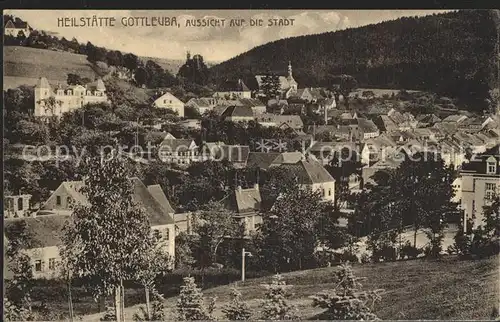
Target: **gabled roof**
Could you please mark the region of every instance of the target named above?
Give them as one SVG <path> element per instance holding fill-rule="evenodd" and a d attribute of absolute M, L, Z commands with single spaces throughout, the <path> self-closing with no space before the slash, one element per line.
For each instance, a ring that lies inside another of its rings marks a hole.
<path fill-rule="evenodd" d="M 218 147 L 213 149 L 212 153 L 213 153 L 216 159 L 222 160 L 226 160 L 230 162 L 247 162 L 250 151 L 249 146 L 237 145 L 219 145 Z"/>
<path fill-rule="evenodd" d="M 149 216 L 150 224 L 154 226 L 161 225 L 174 224 L 169 207 L 171 208 L 171 206 L 164 203 L 164 199 L 163 201 L 158 201 L 138 177 L 132 177 L 131 180 L 133 184 L 134 192 L 133 198 L 135 202 L 141 204 L 145 208 L 147 213 Z M 157 194 L 158 193 L 157 188 L 155 188 Z"/>
<path fill-rule="evenodd" d="M 46 215 L 34 217 L 4 219 L 4 233 L 8 240 L 14 240 L 18 236 L 9 236 L 10 229 L 21 222 L 24 221 L 26 225 L 26 232 L 29 239 L 29 245 L 22 245 L 23 248 L 38 248 L 62 245 L 62 230 L 66 223 L 70 217 L 69 215 L 62 215 L 56 214 L 54 215 Z"/>
<path fill-rule="evenodd" d="M 227 80 L 222 85 L 220 89 L 220 92 L 246 92 L 251 91 L 244 82 L 240 79 L 238 80 Z"/>
<path fill-rule="evenodd" d="M 149 191 L 154 198 L 162 205 L 169 214 L 174 214 L 175 212 L 170 203 L 164 192 L 159 184 L 155 184 L 157 185 L 151 185 L 147 186 L 148 191 Z"/>
<path fill-rule="evenodd" d="M 260 101 L 259 99 L 251 98 L 241 98 L 237 100 L 240 102 L 242 106 L 249 107 L 264 106 L 265 108 L 265 104 Z"/>
<path fill-rule="evenodd" d="M 291 170 L 296 177 L 299 184 L 310 184 L 330 182 L 334 182 L 335 180 L 325 168 L 316 160 L 310 157 L 306 158 L 306 160 L 302 160 L 294 164 L 285 164 L 281 166 Z"/>
<path fill-rule="evenodd" d="M 443 118 L 443 122 L 459 122 L 463 121 L 467 119 L 467 116 L 463 115 L 452 114 L 454 115 L 450 115 L 444 119 Z"/>
<path fill-rule="evenodd" d="M 226 117 L 252 117 L 255 115 L 254 114 L 251 108 L 246 106 L 237 106 L 233 105 L 228 107 L 222 112 L 221 117 L 225 118 Z"/>
<path fill-rule="evenodd" d="M 258 187 L 249 188 L 245 189 L 238 187 L 234 191 L 226 200 L 226 205 L 230 210 L 235 212 L 239 214 L 258 213 L 260 211 L 261 207 L 262 198 Z"/>
<path fill-rule="evenodd" d="M 377 126 L 370 120 L 362 118 L 358 118 L 357 121 L 359 128 L 365 133 L 370 133 L 377 132 L 378 130 Z"/>
<path fill-rule="evenodd" d="M 162 149 L 166 151 L 175 152 L 186 152 L 192 149 L 196 149 L 196 145 L 192 139 L 174 139 L 166 138 L 161 142 L 159 150 L 160 149 Z"/>
<path fill-rule="evenodd" d="M 437 116 L 434 114 L 421 114 L 416 118 L 419 122 L 433 124 L 439 122 L 441 122 L 441 119 Z"/>
<path fill-rule="evenodd" d="M 283 124 L 287 124 L 289 126 L 293 128 L 302 128 L 303 126 L 303 122 L 300 116 L 298 115 L 281 115 L 269 113 L 264 113 L 257 116 L 256 119 L 259 122 L 268 122 L 275 123 L 277 127 L 279 127 Z"/>
<path fill-rule="evenodd" d="M 247 165 L 247 167 L 257 167 L 263 169 L 268 169 L 274 162 L 278 157 L 281 154 L 278 152 L 273 152 L 269 153 L 265 152 L 250 152 L 248 156 Z"/>
<path fill-rule="evenodd" d="M 5 24 L 5 28 L 11 28 L 24 29 L 28 28 L 28 23 L 23 21 L 15 20 L 10 20 Z"/>
<path fill-rule="evenodd" d="M 159 194 L 160 187 L 153 187 L 152 190 L 160 200 L 157 200 L 139 178 L 134 177 L 130 179 L 134 189 L 134 193 L 133 197 L 134 201 L 143 205 L 147 211 L 152 225 L 159 225 L 168 224 L 173 219 L 168 215 L 172 209 L 169 204 L 165 203 L 166 197 L 162 198 Z M 61 193 L 61 189 L 65 189 L 74 200 L 76 202 L 83 205 L 89 205 L 88 199 L 80 190 L 84 185 L 84 181 L 69 181 L 67 182 L 63 182 L 56 190 L 53 195 Z M 71 213 L 71 209 L 65 210 L 59 210 L 49 209 L 44 205 L 41 209 L 40 213 L 53 213 L 58 215 Z"/>
<path fill-rule="evenodd" d="M 36 86 L 34 87 L 39 88 L 49 89 L 51 88 L 49 83 L 47 79 L 44 77 L 40 77 L 37 82 Z"/>

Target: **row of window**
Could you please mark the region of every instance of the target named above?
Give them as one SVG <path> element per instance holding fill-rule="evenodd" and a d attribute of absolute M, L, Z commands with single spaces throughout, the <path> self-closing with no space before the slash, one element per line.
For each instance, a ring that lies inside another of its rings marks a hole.
<path fill-rule="evenodd" d="M 86 96 L 103 96 L 104 94 L 104 93 L 100 91 L 90 92 L 92 91 L 87 91 L 86 94 Z M 67 90 L 65 94 L 64 90 L 58 90 L 57 93 L 57 95 L 61 96 L 68 95 L 73 95 L 73 93 L 71 90 Z M 80 92 L 80 96 L 84 96 L 84 92 Z M 75 92 L 74 94 L 77 95 L 79 94 Z"/>
<path fill-rule="evenodd" d="M 62 204 L 61 196 L 56 196 L 56 205 L 61 206 L 59 205 L 63 205 Z M 70 204 L 71 200 L 71 197 L 67 197 L 66 200 L 67 204 Z"/>
<path fill-rule="evenodd" d="M 45 270 L 44 264 L 46 264 L 41 260 L 35 260 L 34 264 L 34 268 L 35 272 L 41 272 Z M 57 261 L 56 258 L 49 258 L 48 263 L 48 270 L 54 271 L 56 268 Z"/>

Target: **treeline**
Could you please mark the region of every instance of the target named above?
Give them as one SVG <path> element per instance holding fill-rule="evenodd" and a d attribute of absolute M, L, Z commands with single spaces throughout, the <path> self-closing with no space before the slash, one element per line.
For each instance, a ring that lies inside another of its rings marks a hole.
<path fill-rule="evenodd" d="M 485 101 L 489 96 L 489 91 L 495 84 L 495 48 L 497 29 L 490 10 L 464 10 L 442 14 L 438 14 L 422 17 L 407 17 L 358 28 L 320 34 L 283 39 L 260 46 L 211 68 L 213 79 L 223 79 L 236 74 L 244 75 L 250 72 L 254 74 L 263 74 L 270 70 L 284 75 L 289 59 L 294 67 L 294 77 L 301 87 L 325 85 L 329 75 L 347 74 L 352 75 L 358 80 L 360 87 L 397 88 L 435 91 L 437 94 L 459 98 L 472 109 L 479 110 L 486 108 Z"/>

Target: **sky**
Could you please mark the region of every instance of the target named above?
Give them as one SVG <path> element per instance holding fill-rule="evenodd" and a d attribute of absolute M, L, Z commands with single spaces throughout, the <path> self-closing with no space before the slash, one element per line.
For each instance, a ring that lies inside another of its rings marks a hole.
<path fill-rule="evenodd" d="M 174 59 L 184 59 L 188 50 L 192 55 L 201 54 L 206 61 L 218 62 L 226 60 L 260 45 L 283 38 L 328 32 L 367 25 L 406 16 L 421 16 L 449 11 L 450 10 L 5 10 L 3 14 L 10 14 L 25 20 L 35 29 L 47 31 L 68 39 L 76 38 L 80 43 L 89 41 L 96 45 L 110 49 L 133 53 L 140 56 L 156 57 Z M 90 27 L 57 25 L 62 18 L 73 18 L 80 23 L 81 19 L 115 17 L 114 26 L 102 26 Z M 131 21 L 130 17 L 146 17 L 150 20 L 166 17 L 175 17 L 177 26 L 124 26 L 121 20 Z M 211 19 L 219 22 L 219 26 L 198 27 L 186 25 L 194 19 Z M 288 19 L 288 26 L 268 26 L 269 19 Z M 230 26 L 230 19 L 239 20 L 244 18 L 245 22 L 240 26 Z M 263 19 L 263 26 L 249 26 L 251 20 Z M 221 19 L 225 19 L 223 27 Z"/>

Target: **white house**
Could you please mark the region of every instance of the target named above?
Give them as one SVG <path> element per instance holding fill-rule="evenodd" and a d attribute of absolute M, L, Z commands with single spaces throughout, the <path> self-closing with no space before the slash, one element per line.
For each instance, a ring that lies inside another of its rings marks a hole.
<path fill-rule="evenodd" d="M 41 77 L 38 81 L 34 89 L 34 116 L 60 116 L 64 113 L 80 108 L 87 104 L 94 103 L 104 103 L 109 101 L 106 93 L 106 87 L 101 79 L 85 85 L 62 85 L 60 84 L 52 88 L 45 77 Z M 52 100 L 54 104 L 50 104 Z"/>
<path fill-rule="evenodd" d="M 11 36 L 16 37 L 21 34 L 24 34 L 25 37 L 29 37 L 30 33 L 30 27 L 28 23 L 26 22 L 9 20 L 5 25 L 4 31 L 4 35 L 7 36 Z"/>
<path fill-rule="evenodd" d="M 167 108 L 172 109 L 172 110 L 177 112 L 180 117 L 184 117 L 184 110 L 185 104 L 180 100 L 172 94 L 168 92 L 165 92 L 159 97 L 154 100 L 153 105 L 154 107 L 161 108 Z"/>

